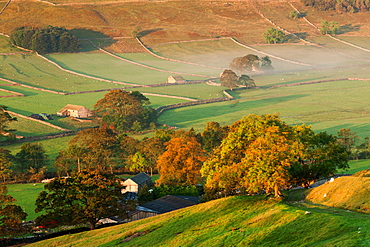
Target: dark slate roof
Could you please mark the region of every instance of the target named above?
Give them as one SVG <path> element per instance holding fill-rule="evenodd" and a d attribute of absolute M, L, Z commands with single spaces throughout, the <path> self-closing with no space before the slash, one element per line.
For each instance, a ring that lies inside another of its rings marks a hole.
<path fill-rule="evenodd" d="M 153 201 L 145 204 L 140 207 L 141 212 L 142 211 L 148 211 L 153 212 L 164 213 L 183 208 L 197 204 L 195 202 L 178 197 L 176 196 L 168 195 Z"/>
<path fill-rule="evenodd" d="M 143 172 L 144 173 L 141 173 L 131 178 L 129 178 L 137 184 L 142 184 L 149 180 L 151 180 L 151 177 L 147 175 L 147 174 Z"/>

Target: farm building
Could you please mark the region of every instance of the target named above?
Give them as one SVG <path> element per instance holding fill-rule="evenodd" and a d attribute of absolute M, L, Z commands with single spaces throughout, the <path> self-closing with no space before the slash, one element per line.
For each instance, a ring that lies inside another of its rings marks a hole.
<path fill-rule="evenodd" d="M 86 118 L 92 116 L 92 111 L 87 108 L 83 106 L 81 106 L 68 104 L 56 113 L 58 114 L 56 115 L 65 117 L 69 116 L 79 118 Z"/>
<path fill-rule="evenodd" d="M 129 213 L 129 221 L 132 221 L 150 217 L 176 210 L 198 204 L 200 198 L 189 196 L 179 196 L 167 195 L 151 202 L 145 204 L 141 206 L 137 206 L 136 211 Z"/>
<path fill-rule="evenodd" d="M 169 76 L 167 80 L 168 83 L 184 83 L 186 80 L 181 76 Z"/>
<path fill-rule="evenodd" d="M 130 192 L 135 193 L 139 193 L 139 192 L 145 185 L 149 186 L 153 186 L 154 185 L 152 181 L 150 176 L 149 176 L 145 173 L 141 173 L 137 175 L 124 181 L 122 184 L 122 185 L 126 187 L 122 190 L 122 193 Z"/>

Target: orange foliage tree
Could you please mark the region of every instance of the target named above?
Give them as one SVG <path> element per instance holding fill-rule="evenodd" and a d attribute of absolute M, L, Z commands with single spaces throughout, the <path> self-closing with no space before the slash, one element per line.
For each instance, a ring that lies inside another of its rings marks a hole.
<path fill-rule="evenodd" d="M 203 165 L 201 172 L 206 179 L 206 187 L 207 191 L 220 192 L 229 195 L 241 192 L 252 193 L 260 193 L 264 191 L 268 194 L 281 195 L 280 190 L 294 184 L 305 184 L 322 176 L 327 176 L 333 174 L 337 168 L 347 168 L 347 152 L 336 142 L 335 138 L 325 133 L 314 134 L 310 126 L 290 126 L 285 123 L 276 114 L 259 116 L 251 115 L 240 120 L 230 126 L 230 131 L 219 147 L 215 149 L 213 155 Z"/>
<path fill-rule="evenodd" d="M 200 170 L 204 161 L 206 160 L 206 152 L 201 148 L 201 144 L 197 141 L 196 137 L 188 136 L 184 136 L 180 137 L 173 137 L 170 141 L 166 143 L 166 150 L 163 154 L 159 156 L 157 163 L 157 168 L 160 175 L 160 179 L 156 181 L 158 184 L 175 185 L 195 185 L 201 182 L 201 177 Z"/>

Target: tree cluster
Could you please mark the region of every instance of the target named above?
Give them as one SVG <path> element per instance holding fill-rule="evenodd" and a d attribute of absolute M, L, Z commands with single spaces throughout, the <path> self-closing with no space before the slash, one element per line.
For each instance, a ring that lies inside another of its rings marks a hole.
<path fill-rule="evenodd" d="M 370 1 L 368 0 L 302 0 L 302 1 L 306 6 L 310 6 L 323 11 L 330 10 L 335 10 L 339 13 L 346 12 L 350 12 L 352 13 L 362 11 L 360 12 L 367 11 L 370 9 Z"/>
<path fill-rule="evenodd" d="M 334 21 L 328 22 L 327 20 L 323 20 L 325 21 L 322 21 L 320 31 L 323 34 L 337 34 L 338 31 L 340 27 L 338 23 Z"/>
<path fill-rule="evenodd" d="M 347 168 L 348 153 L 337 141 L 335 137 L 324 132 L 316 134 L 307 126 L 290 126 L 286 124 L 276 115 L 250 115 L 233 124 L 227 136 L 203 165 L 201 172 L 206 181 L 205 186 L 208 191 L 229 195 L 237 193 L 259 193 L 263 191 L 279 196 L 281 189 L 300 184 L 306 186 L 321 177 L 333 174 L 337 168 Z"/>
<path fill-rule="evenodd" d="M 77 52 L 81 49 L 79 40 L 66 29 L 58 27 L 48 26 L 44 28 L 35 28 L 24 26 L 14 30 L 10 36 L 11 43 L 18 46 L 43 54 L 59 52 L 63 53 L 72 52 Z"/>
<path fill-rule="evenodd" d="M 13 156 L 9 150 L 0 148 L 0 176 L 1 180 L 5 183 L 11 178 L 19 182 L 40 182 L 44 177 L 46 169 L 47 164 L 48 164 L 46 152 L 41 143 L 24 143 L 21 147 L 20 151 Z"/>
<path fill-rule="evenodd" d="M 248 88 L 252 88 L 256 86 L 254 79 L 251 78 L 250 75 L 256 73 L 267 73 L 265 72 L 271 73 L 273 70 L 272 62 L 268 56 L 265 56 L 260 58 L 253 54 L 249 54 L 242 57 L 237 57 L 233 59 L 229 65 L 230 69 L 225 69 L 222 73 L 220 77 L 221 85 L 232 89 L 238 86 L 243 86 Z"/>

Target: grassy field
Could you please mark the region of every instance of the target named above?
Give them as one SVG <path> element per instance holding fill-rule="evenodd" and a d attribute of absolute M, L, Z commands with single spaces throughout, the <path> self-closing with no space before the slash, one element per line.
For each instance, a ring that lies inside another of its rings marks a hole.
<path fill-rule="evenodd" d="M 35 213 L 36 206 L 35 205 L 36 199 L 39 193 L 43 190 L 44 190 L 44 184 L 38 183 L 34 184 L 15 184 L 7 185 L 8 190 L 8 194 L 9 194 L 17 200 L 16 204 L 21 206 L 22 208 L 28 215 L 26 221 L 33 220 L 38 216 L 42 213 Z"/>
<path fill-rule="evenodd" d="M 262 246 L 365 246 L 369 244 L 368 230 L 369 226 L 369 215 L 316 205 L 303 203 L 298 201 L 283 202 L 278 200 L 268 200 L 256 197 L 236 196 L 212 201 L 147 219 L 107 228 L 60 237 L 32 244 L 30 246 L 120 246 L 146 246 L 149 242 L 151 246 Z M 307 210 L 311 214 L 305 214 Z"/>
<path fill-rule="evenodd" d="M 48 171 L 55 171 L 57 170 L 53 167 L 55 158 L 56 158 L 60 151 L 66 148 L 68 144 L 68 143 L 73 137 L 74 136 L 69 136 L 67 137 L 60 138 L 54 139 L 50 139 L 38 141 L 38 143 L 42 144 L 46 152 L 48 161 L 48 165 L 47 167 Z M 22 143 L 16 143 L 18 144 L 7 145 L 5 148 L 11 151 L 12 154 L 14 155 L 20 151 L 21 149 Z"/>
<path fill-rule="evenodd" d="M 98 81 L 98 80 L 91 79 L 69 73 L 61 70 L 54 65 L 49 63 L 43 59 L 33 54 L 27 55 L 2 55 L 2 59 L 0 59 L 0 64 L 2 68 L 2 72 L 1 77 L 7 79 L 24 84 L 40 88 L 44 88 L 62 92 L 69 92 L 90 90 L 99 89 L 107 89 L 117 87 L 117 86 L 111 83 Z"/>

